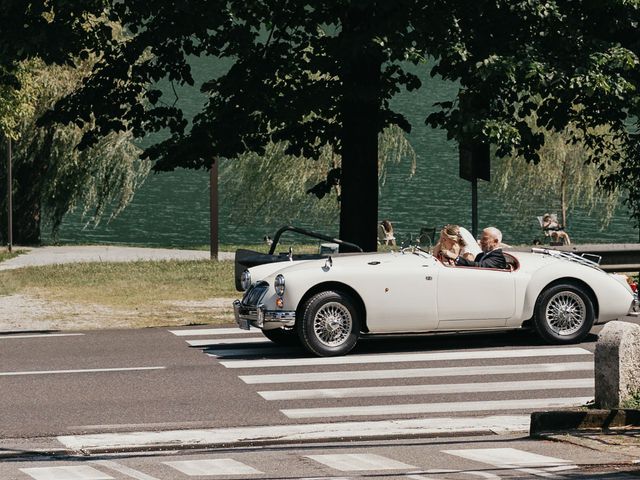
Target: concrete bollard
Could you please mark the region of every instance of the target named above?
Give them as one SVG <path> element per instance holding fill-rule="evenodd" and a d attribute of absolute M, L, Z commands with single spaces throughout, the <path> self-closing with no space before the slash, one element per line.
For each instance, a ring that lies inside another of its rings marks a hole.
<path fill-rule="evenodd" d="M 619 408 L 635 394 L 640 393 L 640 325 L 616 321 L 607 324 L 600 333 L 596 346 L 595 355 L 595 403 L 597 408 L 612 409 Z"/>

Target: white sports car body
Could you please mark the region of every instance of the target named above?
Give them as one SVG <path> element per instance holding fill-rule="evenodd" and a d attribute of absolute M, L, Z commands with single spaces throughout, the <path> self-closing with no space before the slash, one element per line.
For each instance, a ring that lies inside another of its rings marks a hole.
<path fill-rule="evenodd" d="M 445 266 L 430 254 L 417 247 L 399 252 L 338 254 L 322 258 L 261 264 L 245 270 L 242 274 L 245 291 L 243 298 L 234 302 L 235 318 L 241 329 L 260 328 L 269 339 L 281 343 L 301 342 L 309 351 L 321 356 L 345 354 L 353 348 L 361 334 L 448 332 L 517 329 L 528 325 L 550 343 L 576 343 L 586 336 L 593 325 L 620 318 L 637 311 L 638 301 L 628 284 L 625 276 L 605 273 L 595 263 L 578 256 L 544 249 L 535 249 L 531 252 L 504 252 L 510 267 L 506 270 Z"/>

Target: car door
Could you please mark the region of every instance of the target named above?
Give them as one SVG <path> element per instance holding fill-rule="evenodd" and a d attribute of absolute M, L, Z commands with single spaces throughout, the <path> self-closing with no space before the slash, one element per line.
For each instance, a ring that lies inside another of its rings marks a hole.
<path fill-rule="evenodd" d="M 471 267 L 449 267 L 439 264 L 439 273 L 437 283 L 437 295 L 438 329 L 491 328 L 504 326 L 507 320 L 515 314 L 515 281 L 513 273 L 507 270 Z"/>
<path fill-rule="evenodd" d="M 367 314 L 367 325 L 371 333 L 416 332 L 434 331 L 438 325 L 438 319 L 436 303 L 436 296 L 437 262 L 429 255 L 407 253 L 403 255 L 397 255 L 392 261 L 382 262 L 378 265 L 371 267 L 367 279 L 363 278 L 361 284 L 367 283 L 369 287 L 360 291 L 366 306 Z"/>

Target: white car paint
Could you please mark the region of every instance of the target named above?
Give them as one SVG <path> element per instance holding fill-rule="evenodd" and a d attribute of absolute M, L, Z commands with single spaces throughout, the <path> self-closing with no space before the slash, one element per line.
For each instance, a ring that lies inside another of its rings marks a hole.
<path fill-rule="evenodd" d="M 549 284 L 562 279 L 580 283 L 595 296 L 596 324 L 626 316 L 633 299 L 631 289 L 617 276 L 606 273 L 599 269 L 541 253 L 519 252 L 504 252 L 516 259 L 518 265 L 514 271 L 467 267 L 446 267 L 427 252 L 413 252 L 363 253 L 335 255 L 331 258 L 265 264 L 249 269 L 253 283 L 259 280 L 268 282 L 269 287 L 261 302 L 266 310 L 278 310 L 273 284 L 276 275 L 283 274 L 286 282 L 282 311 L 295 311 L 311 289 L 319 288 L 334 289 L 336 284 L 353 290 L 365 306 L 366 327 L 369 333 L 390 333 L 517 328 L 533 316 L 536 302 L 541 293 Z M 264 325 L 264 329 L 281 327 L 275 322 Z"/>

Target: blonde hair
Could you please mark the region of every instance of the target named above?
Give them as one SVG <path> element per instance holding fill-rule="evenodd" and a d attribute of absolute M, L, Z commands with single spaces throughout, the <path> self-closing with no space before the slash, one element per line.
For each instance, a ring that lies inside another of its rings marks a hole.
<path fill-rule="evenodd" d="M 442 228 L 441 233 L 441 239 L 443 237 L 456 242 L 461 246 L 459 247 L 465 247 L 466 243 L 462 237 L 460 233 L 460 226 L 453 224 L 447 224 Z"/>

